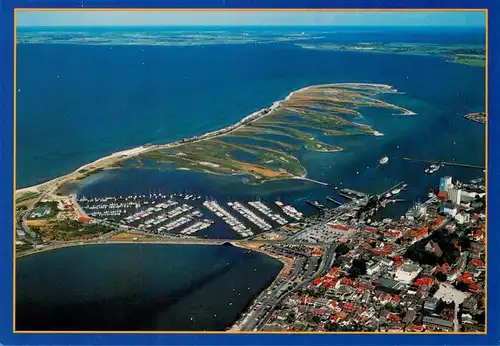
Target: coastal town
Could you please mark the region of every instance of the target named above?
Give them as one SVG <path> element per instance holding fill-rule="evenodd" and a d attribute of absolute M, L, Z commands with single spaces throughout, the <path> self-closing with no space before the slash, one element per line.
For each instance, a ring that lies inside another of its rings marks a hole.
<path fill-rule="evenodd" d="M 271 204 L 260 201 L 241 202 L 231 201 L 224 203 L 191 194 L 168 195 L 158 192 L 140 195 L 93 198 L 82 196 L 64 200 L 42 200 L 29 209 L 21 203 L 18 207 L 17 244 L 19 256 L 59 247 L 100 243 L 122 243 L 231 244 L 267 254 L 282 261 L 284 267 L 272 285 L 261 293 L 229 330 L 234 331 L 306 331 L 329 332 L 341 331 L 406 332 L 483 332 L 485 328 L 486 242 L 486 194 L 484 178 L 479 178 L 463 183 L 447 176 L 440 178 L 440 184 L 429 191 L 427 202 L 416 203 L 398 219 L 375 219 L 377 211 L 398 200 L 396 196 L 408 186 L 402 182 L 376 196 L 346 188 L 341 191 L 344 202 L 329 198 L 337 206 L 329 209 L 316 201 L 312 203 L 319 212 L 307 217 L 293 206 L 277 201 Z M 214 224 L 225 225 L 233 234 L 225 238 L 209 235 Z"/>
<path fill-rule="evenodd" d="M 13 147 L 6 159 L 14 163 L 6 183 L 12 182 L 13 229 L 8 243 L 12 250 L 11 277 L 8 334 L 67 334 L 270 334 L 337 337 L 329 334 L 399 334 L 420 339 L 420 335 L 439 334 L 439 338 L 481 339 L 480 343 L 495 342 L 491 295 L 493 280 L 488 276 L 491 217 L 491 163 L 488 157 L 489 122 L 491 17 L 487 5 L 456 9 L 350 8 L 252 8 L 233 8 L 226 3 L 205 8 L 100 8 L 78 3 L 71 8 L 39 8 L 31 4 L 11 11 L 12 71 Z"/>

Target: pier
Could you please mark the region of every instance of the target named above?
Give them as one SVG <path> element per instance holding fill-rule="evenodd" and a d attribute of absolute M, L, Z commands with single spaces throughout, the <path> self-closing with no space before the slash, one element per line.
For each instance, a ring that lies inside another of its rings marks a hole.
<path fill-rule="evenodd" d="M 307 181 L 321 185 L 326 186 L 330 185 L 329 184 L 325 182 L 320 181 L 305 177 L 294 177 L 294 179 L 298 179 Z"/>
<path fill-rule="evenodd" d="M 416 159 L 405 157 L 404 156 L 404 160 L 414 162 L 423 163 L 434 164 L 438 164 L 452 166 L 463 167 L 467 168 L 480 169 L 484 170 L 485 168 L 484 166 L 474 165 L 462 163 L 450 162 L 441 161 L 437 160 L 433 161 Z"/>
<path fill-rule="evenodd" d="M 222 207 L 214 200 L 210 201 L 206 200 L 203 205 L 224 221 L 233 230 L 239 235 L 244 238 L 254 235 L 250 228 L 246 227 L 244 224 Z"/>
<path fill-rule="evenodd" d="M 386 190 L 380 194 L 377 195 L 377 198 L 380 199 L 382 198 L 388 193 L 395 189 L 404 184 L 404 181 L 402 181 L 400 182 Z"/>
<path fill-rule="evenodd" d="M 251 202 L 248 202 L 249 205 L 256 209 L 267 217 L 279 224 L 281 227 L 289 222 L 281 215 L 277 213 L 275 213 L 268 207 L 263 203 L 259 201 L 255 201 Z"/>
<path fill-rule="evenodd" d="M 344 204 L 340 202 L 329 196 L 328 196 L 325 198 L 329 201 L 339 205 L 340 205 Z"/>
<path fill-rule="evenodd" d="M 239 202 L 228 202 L 227 204 L 238 213 L 246 219 L 255 225 L 262 230 L 267 231 L 273 228 L 272 227 L 272 226 L 263 219 L 258 216 L 249 209 Z"/>
<path fill-rule="evenodd" d="M 345 198 L 352 199 L 350 200 L 360 199 L 368 197 L 369 196 L 365 193 L 354 190 L 347 188 L 343 188 L 345 189 L 340 190 L 339 195 Z"/>
<path fill-rule="evenodd" d="M 307 204 L 319 210 L 319 211 L 323 211 L 325 210 L 324 206 L 320 205 L 319 202 L 315 201 L 306 201 L 306 205 Z"/>
<path fill-rule="evenodd" d="M 275 201 L 275 204 L 288 216 L 298 221 L 299 221 L 303 218 L 303 214 L 296 209 L 292 206 L 290 205 L 286 205 L 282 202 L 278 200 L 279 201 Z"/>
<path fill-rule="evenodd" d="M 182 193 L 164 194 L 154 191 L 153 193 L 136 195 L 87 197 L 83 196 L 72 196 L 75 205 L 83 211 L 79 214 L 86 213 L 93 223 L 109 222 L 122 230 L 139 232 L 160 237 L 169 236 L 190 236 L 204 230 L 203 237 L 208 236 L 204 231 L 216 223 L 215 219 L 218 218 L 241 237 L 246 238 L 258 233 L 287 225 L 291 220 L 298 221 L 302 220 L 304 215 L 292 206 L 285 204 L 278 200 L 273 203 L 282 211 L 273 210 L 262 201 L 252 201 L 246 202 L 230 201 L 225 204 L 231 208 L 226 210 L 224 206 L 215 200 L 209 200 L 201 201 L 202 197 L 194 194 Z M 240 215 L 232 215 L 233 211 Z M 208 211 L 212 212 L 205 216 Z"/>

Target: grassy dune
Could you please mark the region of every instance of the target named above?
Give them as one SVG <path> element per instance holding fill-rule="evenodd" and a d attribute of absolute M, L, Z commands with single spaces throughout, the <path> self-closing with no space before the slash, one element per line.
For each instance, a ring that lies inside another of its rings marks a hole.
<path fill-rule="evenodd" d="M 160 163 L 173 162 L 178 169 L 186 169 L 217 174 L 249 174 L 251 183 L 260 183 L 264 181 L 306 176 L 306 171 L 295 155 L 301 150 L 307 150 L 325 152 L 335 152 L 343 149 L 327 143 L 317 137 L 375 133 L 374 129 L 369 126 L 353 122 L 363 117 L 359 110 L 362 107 L 376 107 L 392 109 L 401 114 L 414 115 L 411 111 L 376 98 L 380 93 L 396 93 L 395 89 L 387 85 L 344 83 L 313 86 L 296 91 L 265 114 L 233 130 L 196 141 L 191 141 L 166 150 L 156 150 L 141 154 L 135 160 L 136 166 L 142 166 L 142 160 L 152 160 Z"/>

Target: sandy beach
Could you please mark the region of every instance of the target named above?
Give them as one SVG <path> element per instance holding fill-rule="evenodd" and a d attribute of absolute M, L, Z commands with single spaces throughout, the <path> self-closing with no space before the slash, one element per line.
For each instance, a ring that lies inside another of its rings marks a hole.
<path fill-rule="evenodd" d="M 258 243 L 249 243 L 243 244 L 236 241 L 231 243 L 232 245 L 238 247 L 253 251 L 259 252 L 276 259 L 283 263 L 284 265 L 282 269 L 276 278 L 286 276 L 291 270 L 294 261 L 291 257 L 280 256 L 265 250 L 260 247 L 265 243 L 260 244 Z"/>
<path fill-rule="evenodd" d="M 87 169 L 92 167 L 94 169 L 107 167 L 118 160 L 122 160 L 128 158 L 138 155 L 146 151 L 149 147 L 140 146 L 132 149 L 124 150 L 119 152 L 113 153 L 107 156 L 98 159 L 90 163 L 84 165 L 78 168 L 74 171 L 64 176 L 59 177 L 43 183 L 36 185 L 16 190 L 16 194 L 20 194 L 28 192 L 41 192 L 42 189 L 50 187 L 51 185 L 59 183 L 66 178 L 68 178 L 75 174 L 79 174 L 79 171 Z"/>

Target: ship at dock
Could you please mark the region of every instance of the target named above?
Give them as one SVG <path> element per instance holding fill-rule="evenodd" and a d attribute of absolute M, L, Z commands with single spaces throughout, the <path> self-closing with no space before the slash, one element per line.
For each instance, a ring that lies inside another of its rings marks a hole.
<path fill-rule="evenodd" d="M 307 204 L 320 210 L 324 210 L 324 205 L 318 201 L 306 201 Z"/>
<path fill-rule="evenodd" d="M 442 166 L 443 165 L 437 164 L 432 164 L 427 168 L 426 168 L 424 172 L 427 174 L 432 174 L 439 170 Z"/>

